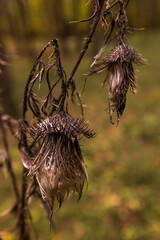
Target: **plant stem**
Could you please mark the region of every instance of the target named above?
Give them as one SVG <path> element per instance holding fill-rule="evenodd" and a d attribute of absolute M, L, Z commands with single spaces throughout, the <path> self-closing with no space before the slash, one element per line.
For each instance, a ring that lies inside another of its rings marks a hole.
<path fill-rule="evenodd" d="M 22 180 L 22 193 L 21 202 L 19 210 L 19 240 L 28 240 L 30 239 L 29 234 L 29 232 L 27 228 L 27 224 L 25 220 L 26 220 L 26 196 L 27 184 L 26 177 L 27 169 L 23 167 Z"/>
<path fill-rule="evenodd" d="M 6 161 L 7 168 L 11 178 L 11 180 L 13 187 L 14 191 L 17 201 L 18 204 L 20 197 L 16 181 L 16 179 L 13 169 L 11 159 L 9 155 L 9 150 L 7 136 L 6 130 L 1 116 L 0 114 L 0 127 L 2 131 L 2 135 L 3 143 L 5 150 L 7 154 Z"/>
<path fill-rule="evenodd" d="M 102 0 L 98 9 L 97 10 L 97 11 L 93 19 L 93 24 L 91 28 L 88 36 L 84 45 L 83 49 L 82 49 L 80 54 L 74 67 L 68 79 L 67 78 L 67 82 L 66 85 L 68 86 L 70 82 L 71 81 L 72 81 L 74 75 L 79 65 L 80 64 L 83 57 L 88 48 L 89 45 L 92 40 L 93 35 L 99 22 L 102 10 L 105 0 Z"/>

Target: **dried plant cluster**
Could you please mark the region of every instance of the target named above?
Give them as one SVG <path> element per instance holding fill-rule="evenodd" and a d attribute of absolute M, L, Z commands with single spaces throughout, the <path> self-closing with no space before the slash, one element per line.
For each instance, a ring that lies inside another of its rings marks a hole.
<path fill-rule="evenodd" d="M 60 205 L 71 191 L 78 193 L 80 199 L 84 185 L 87 181 L 87 174 L 79 142 L 82 137 L 88 138 L 93 138 L 95 135 L 94 131 L 90 129 L 84 118 L 83 105 L 81 101 L 81 97 L 76 87 L 74 76 L 86 52 L 94 34 L 98 23 L 101 22 L 102 27 L 106 33 L 106 38 L 103 46 L 96 55 L 89 71 L 86 75 L 90 75 L 104 71 L 107 73 L 104 82 L 108 84 L 108 100 L 110 121 L 113 123 L 112 117 L 115 111 L 117 118 L 117 126 L 124 111 L 126 103 L 126 97 L 129 87 L 132 93 L 136 93 L 136 88 L 134 64 L 142 65 L 143 61 L 139 54 L 127 43 L 126 36 L 127 31 L 129 30 L 126 11 L 129 0 L 118 0 L 114 1 L 106 0 L 92 0 L 91 3 L 93 10 L 92 16 L 87 19 L 74 22 L 91 21 L 91 26 L 89 34 L 85 41 L 84 46 L 71 73 L 68 78 L 61 63 L 59 46 L 57 40 L 52 40 L 46 45 L 37 58 L 34 64 L 27 81 L 24 94 L 22 119 L 18 123 L 11 118 L 1 113 L 0 118 L 0 124 L 2 131 L 5 151 L 0 152 L 0 156 L 6 159 L 8 170 L 12 177 L 14 190 L 16 194 L 16 206 L 18 217 L 18 227 L 20 232 L 19 239 L 29 239 L 28 226 L 26 222 L 29 201 L 32 195 L 40 198 L 52 227 L 53 223 L 51 218 L 54 208 L 54 202 L 56 198 Z M 18 129 L 19 149 L 24 167 L 22 182 L 22 190 L 19 194 L 9 154 L 6 134 L 6 126 L 8 126 L 13 134 L 18 124 Z M 80 106 L 82 117 L 78 119 L 73 116 L 70 111 L 70 101 L 76 105 Z M 104 52 L 111 41 L 115 41 L 115 47 L 103 58 L 101 57 Z M 27 179 L 28 174 L 32 176 L 32 182 L 29 186 Z M 45 91 L 40 95 L 40 89 L 44 87 Z"/>

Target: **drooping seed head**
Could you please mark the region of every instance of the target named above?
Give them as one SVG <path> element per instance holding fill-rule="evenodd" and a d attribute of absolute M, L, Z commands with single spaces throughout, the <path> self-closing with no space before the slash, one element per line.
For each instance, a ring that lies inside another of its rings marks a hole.
<path fill-rule="evenodd" d="M 117 125 L 122 115 L 126 105 L 126 95 L 129 87 L 132 93 L 136 93 L 135 73 L 134 70 L 133 63 L 135 63 L 139 65 L 143 64 L 143 60 L 133 49 L 133 48 L 123 43 L 120 44 L 119 44 L 111 50 L 109 54 L 103 59 L 99 60 L 90 71 L 88 75 L 95 73 L 101 72 L 105 70 L 107 71 L 107 75 L 105 80 L 104 82 L 108 81 L 108 89 L 109 109 L 109 113 L 111 121 L 112 123 L 112 116 L 115 110 L 117 113 Z"/>

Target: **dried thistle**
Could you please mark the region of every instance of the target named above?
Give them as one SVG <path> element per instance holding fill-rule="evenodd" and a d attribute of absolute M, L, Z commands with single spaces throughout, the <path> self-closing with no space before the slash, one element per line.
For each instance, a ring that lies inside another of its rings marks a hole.
<path fill-rule="evenodd" d="M 135 75 L 133 63 L 135 63 L 139 65 L 143 64 L 143 61 L 139 54 L 136 53 L 133 48 L 125 44 L 126 34 L 129 29 L 128 24 L 127 11 L 126 11 L 129 1 L 119 0 L 112 3 L 110 1 L 106 1 L 107 9 L 103 13 L 101 17 L 104 22 L 107 15 L 110 17 L 109 22 L 110 30 L 109 30 L 103 47 L 99 51 L 94 58 L 94 60 L 91 65 L 89 73 L 85 75 L 91 75 L 95 73 L 98 73 L 105 70 L 107 71 L 107 76 L 103 83 L 108 82 L 108 96 L 110 121 L 113 123 L 112 118 L 114 112 L 116 111 L 117 115 L 117 126 L 119 122 L 125 108 L 126 104 L 126 95 L 130 87 L 131 92 L 135 93 L 136 91 Z M 105 58 L 101 59 L 100 58 L 102 54 L 105 50 L 108 45 L 115 37 L 117 40 L 117 44 Z M 120 5 L 116 15 L 108 11 L 116 5 Z M 113 39 L 111 37 L 114 31 L 116 35 Z"/>
<path fill-rule="evenodd" d="M 129 88 L 130 88 L 131 92 L 134 93 L 136 92 L 135 73 L 133 65 L 133 63 L 135 63 L 139 65 L 143 64 L 143 60 L 133 49 L 133 48 L 123 43 L 121 43 L 117 45 L 117 46 L 113 48 L 106 58 L 99 60 L 93 67 L 88 74 L 89 75 L 101 72 L 105 70 L 107 71 L 107 76 L 103 83 L 108 82 L 108 90 L 109 110 L 110 120 L 112 123 L 112 116 L 115 110 L 117 114 L 117 126 L 122 115 L 126 105 L 126 95 Z"/>
<path fill-rule="evenodd" d="M 83 120 L 75 119 L 68 114 L 68 92 L 71 91 L 71 99 L 74 103 L 75 97 L 77 97 L 82 110 L 83 108 L 80 97 L 76 88 L 72 75 L 68 79 L 64 70 L 61 64 L 59 47 L 57 40 L 52 40 L 44 47 L 34 64 L 28 79 L 25 90 L 23 109 L 23 119 L 19 121 L 19 131 L 20 135 L 19 148 L 23 164 L 26 169 L 28 169 L 29 174 L 35 176 L 39 186 L 43 200 L 47 203 L 50 212 L 52 214 L 55 198 L 59 201 L 60 205 L 70 191 L 76 191 L 80 198 L 82 193 L 83 185 L 87 179 L 87 175 L 83 161 L 83 159 L 78 141 L 80 137 L 90 138 L 94 136 L 94 133 L 88 129 L 88 126 Z M 41 86 L 42 82 L 48 86 L 48 90 L 42 98 L 38 96 L 35 87 L 37 83 Z M 45 51 L 50 47 L 54 48 L 47 63 L 42 57 Z M 27 110 L 34 115 L 31 121 L 26 121 L 26 114 Z M 49 72 L 55 69 L 57 74 L 57 79 L 51 79 Z M 57 94 L 57 86 L 58 82 L 60 86 L 59 94 Z"/>
<path fill-rule="evenodd" d="M 21 154 L 24 162 L 24 166 L 29 169 L 29 174 L 35 175 L 40 188 L 41 193 L 44 200 L 48 202 L 51 210 L 53 209 L 54 200 L 56 197 L 60 204 L 69 193 L 71 191 L 76 191 L 80 199 L 85 181 L 87 181 L 87 175 L 84 164 L 78 140 L 78 136 L 84 136 L 90 138 L 94 136 L 94 133 L 88 129 L 88 125 L 82 121 L 69 116 L 64 112 L 62 111 L 53 116 L 49 117 L 48 116 L 45 120 L 35 123 L 29 129 L 27 124 L 23 125 L 21 130 L 26 133 L 28 132 L 29 136 L 33 139 L 34 144 L 30 147 L 26 148 L 22 141 L 20 147 Z M 30 163 L 26 165 L 26 160 L 30 159 Z M 32 151 L 34 147 L 35 151 Z"/>

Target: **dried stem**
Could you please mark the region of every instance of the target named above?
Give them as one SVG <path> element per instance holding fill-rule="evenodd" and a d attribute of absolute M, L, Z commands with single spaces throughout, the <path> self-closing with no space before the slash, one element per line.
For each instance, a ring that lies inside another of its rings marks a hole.
<path fill-rule="evenodd" d="M 27 206 L 26 199 L 27 183 L 26 175 L 27 173 L 27 169 L 23 167 L 22 180 L 22 195 L 20 204 L 19 213 L 18 226 L 19 224 L 19 240 L 28 240 L 30 239 L 29 234 L 29 232 L 27 228 L 26 220 L 26 216 L 27 212 L 26 214 L 27 208 L 26 210 Z"/>
<path fill-rule="evenodd" d="M 16 175 L 15 177 L 14 171 L 12 165 L 11 159 L 9 154 L 9 150 L 7 137 L 7 133 L 2 119 L 2 115 L 0 115 L 0 126 L 2 133 L 3 144 L 6 152 L 7 154 L 6 161 L 7 169 L 10 175 L 12 184 L 13 186 L 14 191 L 16 198 L 17 204 L 19 201 L 20 197 L 18 188 L 16 180 Z"/>
<path fill-rule="evenodd" d="M 100 19 L 102 12 L 104 3 L 105 3 L 105 0 L 101 0 L 99 4 L 99 8 L 97 8 L 96 12 L 88 19 L 85 20 L 88 21 L 92 19 L 93 19 L 93 24 L 90 30 L 88 37 L 87 36 L 86 41 L 82 50 L 81 49 L 81 53 L 77 60 L 77 61 L 69 77 L 68 76 L 67 85 L 68 86 L 72 80 L 79 65 L 80 64 L 83 57 L 88 48 L 90 43 L 91 43 L 92 39 L 93 36 Z M 107 8 L 103 13 L 104 14 L 106 15 L 108 11 L 118 3 L 119 3 L 119 0 L 116 1 Z M 83 20 L 81 21 L 86 21 L 84 20 Z M 109 36 L 110 38 L 110 33 Z M 107 41 L 108 43 L 108 40 Z"/>
<path fill-rule="evenodd" d="M 2 133 L 2 137 L 5 150 L 7 155 L 6 160 L 7 169 L 9 174 L 10 174 L 11 180 L 16 198 L 16 203 L 14 206 L 14 210 L 16 209 L 18 214 L 18 218 L 17 225 L 19 232 L 19 240 L 29 240 L 29 234 L 27 230 L 26 231 L 25 214 L 25 210 L 26 206 L 25 199 L 25 193 L 26 189 L 24 186 L 26 186 L 25 182 L 23 181 L 23 190 L 22 197 L 21 199 L 16 180 L 16 178 L 12 165 L 11 159 L 9 153 L 9 149 L 8 144 L 7 135 L 3 120 L 2 119 L 2 115 L 0 115 L 0 126 Z M 24 173 L 23 175 L 23 179 L 24 179 Z"/>
<path fill-rule="evenodd" d="M 126 5 L 126 9 L 128 5 L 130 0 L 127 0 Z"/>
<path fill-rule="evenodd" d="M 98 9 L 97 10 L 97 11 L 93 19 L 93 26 L 91 27 L 90 32 L 87 38 L 83 48 L 81 51 L 81 53 L 77 60 L 77 61 L 67 81 L 67 86 L 69 85 L 72 80 L 77 69 L 79 65 L 80 64 L 83 57 L 88 48 L 89 45 L 92 40 L 92 38 L 93 36 L 100 19 L 101 14 L 102 10 L 105 0 L 102 0 Z"/>

